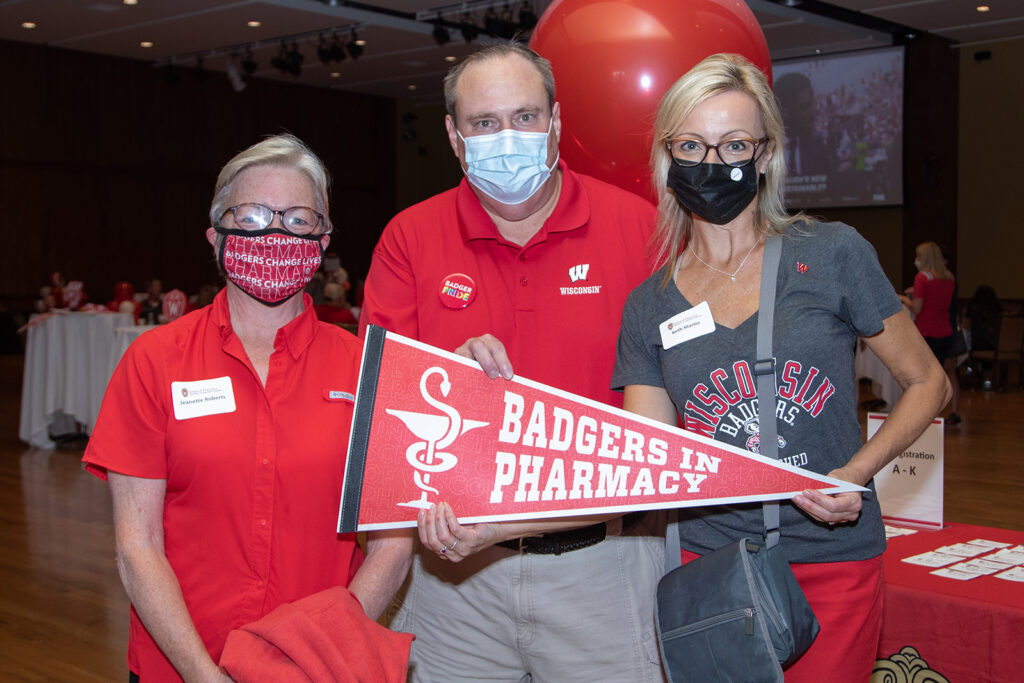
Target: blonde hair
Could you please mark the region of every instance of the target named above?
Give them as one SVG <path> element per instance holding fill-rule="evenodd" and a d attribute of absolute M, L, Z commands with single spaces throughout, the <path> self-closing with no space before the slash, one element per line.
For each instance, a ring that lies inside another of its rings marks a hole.
<path fill-rule="evenodd" d="M 916 249 L 916 255 L 920 260 L 920 270 L 929 272 L 935 277 L 942 279 L 949 279 L 953 278 L 953 274 L 948 269 L 945 264 L 945 259 L 939 246 L 935 242 L 929 241 L 918 245 Z"/>
<path fill-rule="evenodd" d="M 228 207 L 226 206 L 233 182 L 239 173 L 249 168 L 263 165 L 290 168 L 303 173 L 308 177 L 315 194 L 317 206 L 313 208 L 324 214 L 328 230 L 330 227 L 328 191 L 330 180 L 326 167 L 316 154 L 298 138 L 290 133 L 270 136 L 242 151 L 226 163 L 219 173 L 210 210 L 211 225 L 216 225 Z"/>
<path fill-rule="evenodd" d="M 688 116 L 700 105 L 713 96 L 732 91 L 742 92 L 754 99 L 768 142 L 763 149 L 775 149 L 765 172 L 760 179 L 756 200 L 755 229 L 761 234 L 781 233 L 784 227 L 804 218 L 802 214 L 790 215 L 785 208 L 783 198 L 786 174 L 785 159 L 783 151 L 784 129 L 778 104 L 764 74 L 747 59 L 739 55 L 722 53 L 707 57 L 674 83 L 662 98 L 657 115 L 650 161 L 652 180 L 658 199 L 658 221 L 653 239 L 657 265 L 667 265 L 663 286 L 671 279 L 678 257 L 691 235 L 692 219 L 666 184 L 671 160 L 666 145 Z"/>

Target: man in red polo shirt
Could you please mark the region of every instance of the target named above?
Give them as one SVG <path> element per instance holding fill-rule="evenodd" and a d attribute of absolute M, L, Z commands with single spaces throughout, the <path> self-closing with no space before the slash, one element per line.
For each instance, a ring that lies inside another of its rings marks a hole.
<path fill-rule="evenodd" d="M 628 292 L 650 274 L 647 245 L 655 220 L 654 208 L 639 197 L 571 170 L 557 158 L 561 124 L 550 64 L 523 45 L 509 43 L 490 46 L 466 58 L 446 76 L 447 130 L 452 148 L 466 176 L 457 187 L 401 212 L 388 224 L 376 248 L 367 281 L 361 324 L 370 323 L 477 360 L 491 378 L 520 375 L 607 403 L 621 406 L 621 397 L 608 389 L 622 308 Z M 417 634 L 411 661 L 414 681 L 521 680 L 661 680 L 654 626 L 654 591 L 665 562 L 658 514 L 637 519 L 612 516 L 461 526 L 446 504 L 420 514 L 421 551 L 415 557 L 410 586 L 392 627 Z"/>

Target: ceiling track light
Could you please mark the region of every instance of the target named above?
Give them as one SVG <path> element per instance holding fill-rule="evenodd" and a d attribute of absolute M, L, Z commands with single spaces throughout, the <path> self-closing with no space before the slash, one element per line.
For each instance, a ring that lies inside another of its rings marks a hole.
<path fill-rule="evenodd" d="M 536 26 L 538 22 L 538 17 L 532 8 L 525 1 L 519 6 L 518 19 L 518 23 L 521 30 L 526 31 L 532 31 Z"/>
<path fill-rule="evenodd" d="M 260 67 L 253 58 L 253 50 L 273 45 L 277 41 L 279 47 L 276 55 L 270 59 L 270 67 L 297 78 L 301 76 L 304 57 L 298 45 L 308 43 L 316 49 L 317 57 L 326 65 L 328 61 L 339 62 L 350 56 L 355 60 L 363 54 L 366 41 L 359 38 L 357 32 L 364 24 L 348 24 L 301 33 L 281 36 L 164 57 L 153 61 L 153 66 L 161 70 L 168 82 L 177 83 L 180 79 L 177 64 L 187 64 L 196 59 L 200 64 L 203 58 L 226 57 L 240 72 L 240 76 L 252 76 Z M 344 31 L 348 31 L 347 41 Z"/>
<path fill-rule="evenodd" d="M 237 63 L 238 59 L 238 55 L 233 55 L 231 60 L 225 65 L 226 72 L 230 85 L 235 92 L 241 92 L 246 89 L 247 85 L 244 79 L 240 68 Z"/>
<path fill-rule="evenodd" d="M 357 60 L 363 54 L 364 48 L 358 39 L 355 29 L 352 29 L 350 35 L 350 39 L 346 46 L 346 50 L 353 60 Z"/>
<path fill-rule="evenodd" d="M 445 38 L 446 33 L 449 38 L 454 30 L 458 30 L 467 43 L 474 41 L 482 34 L 503 39 L 526 38 L 536 27 L 539 21 L 532 0 L 464 0 L 462 3 L 416 12 L 416 20 L 433 25 L 432 35 L 439 46 L 443 46 L 448 42 Z"/>
<path fill-rule="evenodd" d="M 331 48 L 323 34 L 320 34 L 319 41 L 316 52 L 319 59 L 325 65 L 329 64 L 332 60 L 331 52 Z"/>
<path fill-rule="evenodd" d="M 484 30 L 491 35 L 506 39 L 511 39 L 515 37 L 518 32 L 518 26 L 510 20 L 510 13 L 506 6 L 506 11 L 505 16 L 500 16 L 492 6 L 487 11 L 484 16 Z"/>
<path fill-rule="evenodd" d="M 280 43 L 278 54 L 270 60 L 271 66 L 280 70 L 283 74 L 286 73 L 298 78 L 301 74 L 302 66 L 304 59 L 303 55 L 298 50 L 297 41 L 293 41 L 290 49 L 286 47 L 286 43 L 283 39 Z"/>
<path fill-rule="evenodd" d="M 248 47 L 244 56 L 241 61 L 240 67 L 246 76 L 252 76 L 256 71 L 259 65 L 253 59 L 251 47 Z"/>
<path fill-rule="evenodd" d="M 440 13 L 438 13 L 437 20 L 434 25 L 432 36 L 437 44 L 441 47 L 451 41 L 451 36 L 447 28 L 441 23 L 442 19 Z"/>
<path fill-rule="evenodd" d="M 344 60 L 347 55 L 343 41 L 337 32 L 335 32 L 330 46 L 330 56 L 333 62 L 340 62 Z"/>
<path fill-rule="evenodd" d="M 479 28 L 474 24 L 470 22 L 468 15 L 463 14 L 460 20 L 460 25 L 459 30 L 465 42 L 470 43 L 478 37 L 479 33 Z"/>

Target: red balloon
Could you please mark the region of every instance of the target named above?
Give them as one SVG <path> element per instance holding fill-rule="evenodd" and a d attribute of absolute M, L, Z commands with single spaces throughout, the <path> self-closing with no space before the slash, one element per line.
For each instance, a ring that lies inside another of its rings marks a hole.
<path fill-rule="evenodd" d="M 531 47 L 551 62 L 557 85 L 556 99 L 561 102 L 562 135 L 559 148 L 570 167 L 651 199 L 655 197 L 651 187 L 649 163 L 653 126 L 661 97 L 674 82 L 705 57 L 722 51 L 744 55 L 771 78 L 771 62 L 765 38 L 751 10 L 743 0 L 556 0 L 546 9 L 533 34 Z"/>

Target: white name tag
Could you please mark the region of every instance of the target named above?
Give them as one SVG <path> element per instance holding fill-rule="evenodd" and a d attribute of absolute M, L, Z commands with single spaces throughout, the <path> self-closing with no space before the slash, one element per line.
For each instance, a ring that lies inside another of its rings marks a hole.
<path fill-rule="evenodd" d="M 708 303 L 705 301 L 686 311 L 680 313 L 660 324 L 659 329 L 661 335 L 662 345 L 666 350 L 686 341 L 714 332 L 715 326 Z"/>
<path fill-rule="evenodd" d="M 232 412 L 236 409 L 231 380 L 228 376 L 218 378 L 190 381 L 179 381 L 171 383 L 172 398 L 175 418 L 179 420 Z"/>

